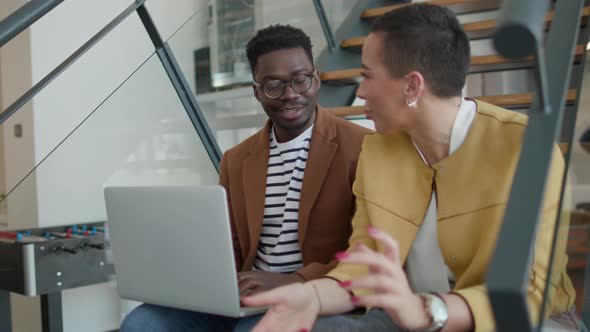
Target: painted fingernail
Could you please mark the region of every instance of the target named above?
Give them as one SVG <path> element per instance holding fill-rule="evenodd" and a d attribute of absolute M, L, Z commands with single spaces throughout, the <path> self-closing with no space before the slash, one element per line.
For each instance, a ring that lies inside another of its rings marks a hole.
<path fill-rule="evenodd" d="M 376 235 L 378 232 L 377 228 L 376 228 L 372 226 L 368 226 L 368 232 L 372 235 Z"/>
<path fill-rule="evenodd" d="M 338 252 L 335 254 L 335 258 L 339 260 L 345 259 L 349 257 L 349 254 L 345 252 Z"/>
<path fill-rule="evenodd" d="M 350 285 L 351 287 L 352 282 L 350 281 L 343 281 L 339 283 L 340 287 L 345 288 L 349 287 Z"/>
<path fill-rule="evenodd" d="M 354 295 L 350 297 L 351 302 L 354 303 L 358 303 L 360 299 L 356 296 L 355 297 Z"/>
<path fill-rule="evenodd" d="M 309 329 L 304 329 L 306 328 L 302 329 L 298 332 L 309 332 Z"/>

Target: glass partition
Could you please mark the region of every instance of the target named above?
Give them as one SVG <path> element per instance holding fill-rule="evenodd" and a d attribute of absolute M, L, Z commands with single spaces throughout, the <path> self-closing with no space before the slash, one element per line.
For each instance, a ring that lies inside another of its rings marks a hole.
<path fill-rule="evenodd" d="M 123 181 L 136 184 L 154 184 L 217 183 L 217 174 L 165 73 L 157 57 L 152 55 L 144 65 L 140 68 L 98 108 L 54 151 L 33 170 L 9 195 L 7 201 L 10 217 L 22 219 L 31 200 L 31 195 L 36 194 L 40 217 L 46 218 L 42 224 L 70 224 L 106 220 L 102 187 L 107 180 L 111 182 Z"/>
<path fill-rule="evenodd" d="M 82 105 L 76 103 L 76 97 L 61 99 L 63 86 L 77 85 L 76 94 L 85 94 L 85 81 L 90 90 L 102 86 L 87 72 L 92 68 L 99 72 L 102 66 L 108 66 L 109 59 L 85 57 L 74 65 L 30 102 L 33 116 L 45 117 L 37 123 L 51 127 L 51 114 L 60 118 L 52 122 L 68 122 L 73 128 L 64 127 L 45 136 L 45 142 L 35 142 L 36 158 L 30 168 L 22 170 L 25 176 L 11 187 L 2 203 L 7 213 L 8 224 L 16 220 L 19 228 L 72 224 L 106 220 L 103 193 L 104 182 L 115 183 L 119 182 L 140 185 L 177 184 L 212 184 L 218 182 L 218 175 L 170 81 L 158 57 L 152 54 L 143 59 L 143 63 L 110 92 L 104 100 L 97 101 L 98 107 L 89 107 L 89 103 Z M 153 48 L 136 15 L 129 17 L 120 27 L 125 30 L 124 24 L 132 24 L 137 32 L 133 37 L 144 43 L 143 49 Z M 99 55 L 103 43 L 95 46 Z M 49 114 L 38 115 L 42 109 Z M 24 109 L 20 113 L 32 112 Z M 123 33 L 115 31 L 113 35 Z"/>
<path fill-rule="evenodd" d="M 590 81 L 588 77 L 590 73 L 590 67 L 587 58 L 584 73 L 584 82 L 580 88 L 581 93 L 575 127 L 570 129 L 565 123 L 563 136 L 573 135 L 573 142 L 560 144 L 565 158 L 569 157 L 569 163 L 566 163 L 568 176 L 564 183 L 565 189 L 561 210 L 562 226 L 560 230 L 563 234 L 562 241 L 558 242 L 555 261 L 552 269 L 553 273 L 552 284 L 563 286 L 565 282 L 556 280 L 555 273 L 564 267 L 573 285 L 575 300 L 574 305 L 571 309 L 571 313 L 581 318 L 584 310 L 590 309 L 589 307 L 584 308 L 584 294 L 587 294 L 589 285 L 586 281 L 588 277 L 588 262 L 590 250 L 590 111 Z M 550 297 L 546 302 L 546 310 L 548 314 L 554 314 L 553 318 L 544 322 L 544 331 L 550 331 L 555 325 L 555 313 L 552 313 L 549 306 L 552 302 L 553 293 L 549 293 Z M 573 321 L 570 314 L 559 316 L 561 323 Z M 559 255 L 564 249 L 568 258 L 566 262 L 562 262 L 558 259 Z M 582 317 L 588 322 L 589 317 Z"/>
<path fill-rule="evenodd" d="M 267 118 L 258 101 L 254 98 L 251 86 L 252 78 L 244 47 L 257 30 L 277 23 L 293 25 L 304 30 L 312 40 L 314 56 L 318 56 L 327 45 L 312 2 L 307 0 L 297 0 L 286 2 L 266 0 L 261 1 L 241 0 L 231 1 L 210 1 L 208 15 L 206 11 L 201 11 L 189 19 L 169 40 L 169 44 L 177 59 L 215 136 L 222 152 L 236 145 L 263 127 Z M 338 28 L 356 1 L 337 0 L 339 1 L 324 1 L 325 10 L 333 30 Z"/>
<path fill-rule="evenodd" d="M 10 86 L 3 86 L 2 101 L 4 109 L 50 72 L 130 5 L 135 1 L 125 0 L 123 1 L 64 1 L 6 44 L 0 50 L 0 62 L 4 81 L 11 81 Z M 133 70 L 150 54 L 150 48 L 142 48 L 142 40 L 123 33 L 111 33 L 105 39 L 104 43 L 111 43 L 126 39 L 128 43 L 121 43 L 120 51 L 112 54 L 101 54 L 108 60 L 113 61 L 112 66 L 117 64 L 116 55 L 128 61 L 124 64 L 131 64 Z M 24 3 L 23 1 L 13 1 L 13 9 L 9 4 L 0 6 L 0 16 L 7 16 Z M 144 54 L 139 61 L 133 61 L 133 54 Z M 103 45 L 102 50 L 111 49 Z M 116 82 L 115 78 L 111 76 L 111 81 Z M 100 52 L 98 49 L 91 52 Z M 146 34 L 144 29 L 141 34 Z"/>
<path fill-rule="evenodd" d="M 201 10 L 189 18 L 170 38 L 168 42 L 193 92 L 204 92 L 196 95 L 196 99 L 207 121 L 215 136 L 222 151 L 227 150 L 255 132 L 263 126 L 266 117 L 253 95 L 249 84 L 235 84 L 226 89 L 222 89 L 218 91 L 213 91 L 213 65 L 210 60 L 209 45 L 213 44 L 211 40 L 210 26 L 206 11 Z M 248 65 L 248 82 L 252 82 Z M 246 49 L 242 49 L 244 58 Z"/>
<path fill-rule="evenodd" d="M 37 94 L 1 126 L 5 149 L 5 165 L 5 185 L 1 191 L 7 194 L 36 165 L 45 158 L 101 104 L 117 86 L 132 74 L 135 69 L 153 53 L 153 46 L 136 14 L 132 14 L 66 70 Z M 12 93 L 22 93 L 36 81 L 20 84 L 19 80 L 31 79 L 30 70 L 34 70 L 38 60 L 28 64 L 29 72 L 18 72 L 19 67 L 1 71 L 3 81 L 15 84 L 3 84 L 2 102 L 2 111 L 20 96 Z M 1 60 L 4 65 L 9 65 L 15 61 L 10 54 L 3 53 Z M 45 53 L 43 49 L 32 54 Z M 60 64 L 51 62 L 55 66 Z M 23 87 L 21 92 L 18 87 Z"/>

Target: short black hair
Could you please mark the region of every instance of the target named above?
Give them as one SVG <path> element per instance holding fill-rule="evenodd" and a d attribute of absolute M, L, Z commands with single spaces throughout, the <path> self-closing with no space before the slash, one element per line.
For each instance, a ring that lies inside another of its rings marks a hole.
<path fill-rule="evenodd" d="M 413 4 L 391 11 L 380 17 L 374 22 L 370 32 L 383 34 L 383 62 L 392 77 L 399 78 L 411 71 L 418 70 L 425 78 L 434 95 L 442 98 L 447 97 L 460 96 L 469 69 L 470 59 L 470 48 L 469 41 L 461 25 L 452 11 L 443 7 L 424 4 Z"/>
<path fill-rule="evenodd" d="M 258 58 L 262 55 L 278 50 L 296 48 L 302 48 L 307 55 L 312 65 L 313 65 L 312 43 L 308 35 L 300 29 L 289 25 L 276 24 L 267 27 L 258 31 L 254 37 L 247 42 L 246 52 L 252 73 L 254 73 Z"/>

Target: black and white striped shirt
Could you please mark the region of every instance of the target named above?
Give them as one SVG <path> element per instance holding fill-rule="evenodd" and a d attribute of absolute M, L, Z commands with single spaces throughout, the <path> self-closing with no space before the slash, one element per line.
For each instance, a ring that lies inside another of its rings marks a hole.
<path fill-rule="evenodd" d="M 293 272 L 303 267 L 302 259 L 298 239 L 298 232 L 299 202 L 305 168 L 309 150 L 313 125 L 297 137 L 285 143 L 278 143 L 274 134 L 274 129 L 271 129 L 270 138 L 270 151 L 267 172 L 267 178 L 263 226 L 253 268 L 271 272 L 286 273 Z"/>

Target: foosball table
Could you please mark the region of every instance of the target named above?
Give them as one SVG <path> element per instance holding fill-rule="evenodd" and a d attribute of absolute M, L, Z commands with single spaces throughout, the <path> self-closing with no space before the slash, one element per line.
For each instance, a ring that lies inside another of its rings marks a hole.
<path fill-rule="evenodd" d="M 11 331 L 11 319 L 10 296 L 11 292 L 29 296 L 41 296 L 42 331 L 63 331 L 61 291 L 72 288 L 106 282 L 112 279 L 114 275 L 114 267 L 107 260 L 109 251 L 108 230 L 103 222 L 85 224 L 33 229 L 28 230 L 0 231 L 0 331 Z"/>

